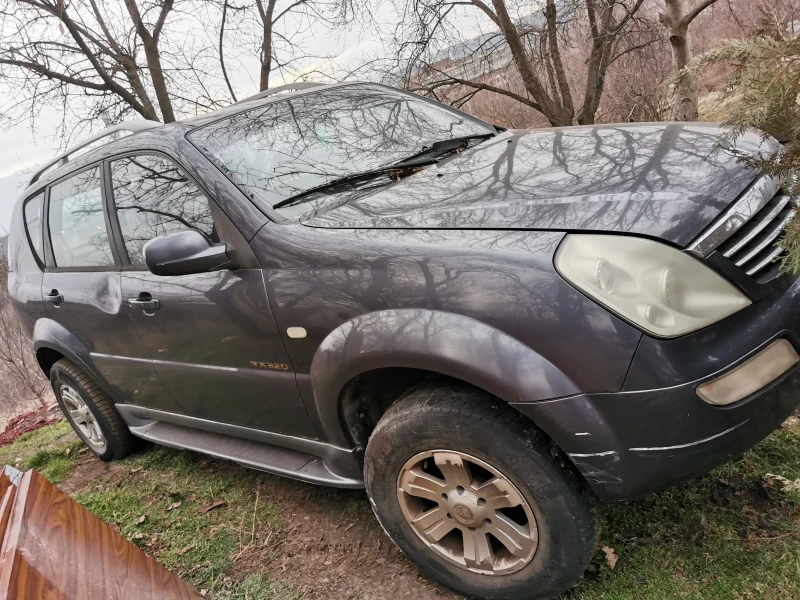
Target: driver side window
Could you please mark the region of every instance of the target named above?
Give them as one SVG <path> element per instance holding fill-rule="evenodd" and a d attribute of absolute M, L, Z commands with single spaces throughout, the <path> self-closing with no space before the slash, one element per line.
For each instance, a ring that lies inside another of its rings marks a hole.
<path fill-rule="evenodd" d="M 208 200 L 202 192 L 171 160 L 159 155 L 136 155 L 111 161 L 111 180 L 115 207 L 124 244 L 131 263 L 137 265 L 144 265 L 143 246 L 153 238 L 191 229 L 199 230 L 215 242 L 219 242 Z"/>

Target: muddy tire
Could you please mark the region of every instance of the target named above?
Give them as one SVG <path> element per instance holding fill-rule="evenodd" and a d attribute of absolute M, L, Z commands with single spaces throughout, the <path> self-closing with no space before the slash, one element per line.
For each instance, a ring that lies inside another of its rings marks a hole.
<path fill-rule="evenodd" d="M 106 462 L 124 458 L 139 447 L 141 440 L 132 435 L 113 403 L 94 383 L 83 371 L 67 359 L 61 359 L 54 364 L 50 371 L 51 382 L 56 399 L 65 417 L 83 442 L 102 460 Z"/>
<path fill-rule="evenodd" d="M 595 498 L 574 468 L 555 453 L 549 438 L 514 409 L 479 390 L 450 383 L 431 383 L 413 390 L 390 407 L 370 437 L 365 456 L 365 483 L 374 511 L 387 534 L 423 574 L 463 594 L 484 598 L 530 600 L 556 597 L 574 584 L 583 574 L 595 549 L 597 526 Z"/>

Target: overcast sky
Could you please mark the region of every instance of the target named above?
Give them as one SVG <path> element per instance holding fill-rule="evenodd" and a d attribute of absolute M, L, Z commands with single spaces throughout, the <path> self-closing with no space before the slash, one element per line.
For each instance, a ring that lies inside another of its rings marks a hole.
<path fill-rule="evenodd" d="M 35 130 L 31 130 L 31 122 L 25 122 L 8 129 L 0 129 L 0 231 L 8 229 L 14 202 L 23 190 L 32 170 L 60 152 L 59 141 L 53 136 L 61 115 L 51 112 L 36 115 Z M 333 61 L 314 59 L 305 61 L 304 72 L 321 70 L 341 73 L 362 64 L 368 59 L 388 52 L 381 41 L 379 32 L 391 32 L 398 20 L 390 2 L 382 1 L 374 14 L 376 22 L 367 29 L 355 25 L 347 31 L 331 31 L 322 25 L 315 25 L 306 35 L 303 47 L 308 55 L 334 57 Z M 238 99 L 257 92 L 258 58 L 252 53 L 243 54 L 235 40 L 226 40 L 226 62 Z M 483 14 L 471 8 L 458 7 L 449 14 L 454 19 L 461 36 L 471 37 L 484 31 L 487 24 Z M 183 15 L 172 14 L 177 23 L 168 21 L 168 28 L 189 29 L 188 35 L 205 36 L 212 45 L 216 44 L 217 31 L 209 29 L 204 24 L 209 21 L 195 14 L 194 25 L 184 23 Z M 0 86 L 0 111 L 11 100 Z M 274 71 L 269 84 L 273 87 L 284 83 Z M 526 12 L 538 4 L 538 0 L 531 0 Z M 52 36 L 59 37 L 57 26 L 53 24 Z M 291 21 L 285 20 L 283 27 L 292 27 Z M 358 79 L 369 79 L 368 75 Z M 113 0 L 121 5 L 121 0 Z"/>
<path fill-rule="evenodd" d="M 53 112 L 36 115 L 35 132 L 28 121 L 10 128 L 0 129 L 0 231 L 8 229 L 14 202 L 24 189 L 32 170 L 61 152 L 59 140 L 54 138 L 54 131 L 59 123 L 60 113 Z M 348 32 L 332 32 L 323 27 L 317 27 L 308 37 L 304 47 L 308 54 L 319 56 L 336 56 L 335 62 L 336 66 L 354 66 L 367 55 L 375 52 L 380 45 L 377 39 L 371 32 L 352 27 Z M 258 68 L 257 56 L 236 57 L 237 47 L 226 51 L 226 61 L 237 97 L 242 98 L 257 92 Z M 310 71 L 320 67 L 323 62 L 331 69 L 330 61 L 308 60 L 303 70 Z M 0 110 L 11 101 L 7 94 L 0 86 Z M 270 82 L 273 87 L 283 83 L 277 73 L 273 73 Z M 195 31 L 193 35 L 216 35 L 216 31 Z"/>

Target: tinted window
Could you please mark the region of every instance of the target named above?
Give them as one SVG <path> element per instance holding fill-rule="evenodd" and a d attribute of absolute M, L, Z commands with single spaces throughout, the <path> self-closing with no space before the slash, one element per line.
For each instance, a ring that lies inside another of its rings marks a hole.
<path fill-rule="evenodd" d="M 48 219 L 48 225 L 56 266 L 61 267 L 84 267 L 113 265 L 114 261 L 111 251 L 103 210 L 100 171 L 99 167 L 94 167 L 51 187 L 50 195 Z"/>
<path fill-rule="evenodd" d="M 286 198 L 342 176 L 392 164 L 423 150 L 434 142 L 460 136 L 487 134 L 495 130 L 463 114 L 420 98 L 377 86 L 358 85 L 330 89 L 292 97 L 226 118 L 192 132 L 189 136 L 228 176 L 253 198 L 268 207 Z"/>
<path fill-rule="evenodd" d="M 111 170 L 114 199 L 122 235 L 131 263 L 144 264 L 142 248 L 148 241 L 157 237 L 189 229 L 198 229 L 217 242 L 214 225 L 207 197 L 168 159 L 155 155 L 139 155 L 111 162 Z"/>
<path fill-rule="evenodd" d="M 24 206 L 24 215 L 25 223 L 32 247 L 39 261 L 43 263 L 42 215 L 43 207 L 44 193 L 41 193 L 27 201 Z"/>

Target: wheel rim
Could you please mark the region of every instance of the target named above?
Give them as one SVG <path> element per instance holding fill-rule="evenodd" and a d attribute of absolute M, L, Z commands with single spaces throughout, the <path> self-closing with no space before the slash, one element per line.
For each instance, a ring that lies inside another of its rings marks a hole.
<path fill-rule="evenodd" d="M 532 560 L 538 546 L 538 528 L 530 505 L 514 484 L 499 471 L 484 461 L 465 453 L 449 450 L 435 450 L 418 454 L 407 461 L 402 468 L 398 478 L 398 499 L 404 516 L 414 532 L 429 548 L 448 561 L 468 571 L 489 575 L 501 575 L 514 572 L 522 568 Z"/>
<path fill-rule="evenodd" d="M 60 388 L 60 394 L 71 420 L 86 442 L 96 451 L 101 451 L 105 448 L 106 442 L 105 437 L 100 428 L 99 423 L 78 392 L 69 385 L 63 384 Z"/>

